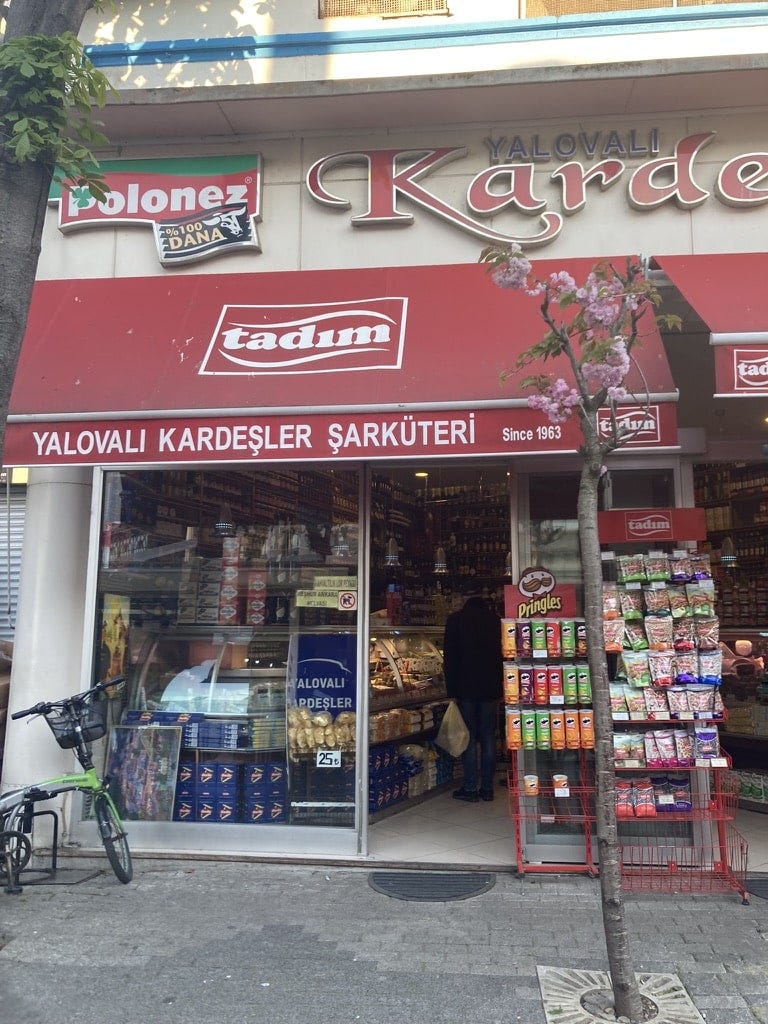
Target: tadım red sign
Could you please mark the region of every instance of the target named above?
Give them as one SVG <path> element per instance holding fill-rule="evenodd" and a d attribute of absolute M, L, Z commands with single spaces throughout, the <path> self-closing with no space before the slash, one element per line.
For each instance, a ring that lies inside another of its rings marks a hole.
<path fill-rule="evenodd" d="M 742 345 L 714 344 L 715 366 L 715 397 L 760 397 L 768 395 L 768 345 Z"/>
<path fill-rule="evenodd" d="M 706 515 L 703 509 L 687 507 L 685 508 L 659 508 L 603 511 L 598 513 L 598 531 L 601 544 L 670 542 L 697 541 L 706 539 Z"/>

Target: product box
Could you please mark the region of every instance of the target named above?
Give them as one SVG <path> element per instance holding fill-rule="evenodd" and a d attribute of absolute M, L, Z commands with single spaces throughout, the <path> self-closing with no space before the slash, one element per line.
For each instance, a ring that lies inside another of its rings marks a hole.
<path fill-rule="evenodd" d="M 173 817 L 173 821 L 193 821 L 197 820 L 197 813 L 196 802 L 194 798 L 176 798 L 174 802 Z"/>
<path fill-rule="evenodd" d="M 196 813 L 195 820 L 199 822 L 211 822 L 215 820 L 216 802 L 214 798 L 204 798 L 198 797 L 196 804 Z"/>
<path fill-rule="evenodd" d="M 236 811 L 237 805 L 235 799 L 219 797 L 214 804 L 214 810 L 213 819 L 218 823 L 224 823 L 228 822 L 233 823 L 237 821 L 237 815 Z"/>
<path fill-rule="evenodd" d="M 217 764 L 214 762 L 199 762 L 196 767 L 196 780 L 198 789 L 204 786 L 214 787 L 216 780 L 216 776 Z"/>

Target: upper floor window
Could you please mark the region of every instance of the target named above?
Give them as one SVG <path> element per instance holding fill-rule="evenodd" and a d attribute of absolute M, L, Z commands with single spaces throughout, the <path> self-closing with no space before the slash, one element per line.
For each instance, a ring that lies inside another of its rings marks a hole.
<path fill-rule="evenodd" d="M 319 0 L 319 18 L 327 18 L 376 16 L 381 17 L 397 17 L 427 15 L 446 15 L 450 13 L 447 0 Z"/>

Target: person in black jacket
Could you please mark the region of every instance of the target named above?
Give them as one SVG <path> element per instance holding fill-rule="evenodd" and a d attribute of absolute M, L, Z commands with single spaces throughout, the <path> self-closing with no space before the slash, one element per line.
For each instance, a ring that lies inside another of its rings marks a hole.
<path fill-rule="evenodd" d="M 453 793 L 453 798 L 472 802 L 493 800 L 493 784 L 496 762 L 496 732 L 499 700 L 503 690 L 503 666 L 501 646 L 501 619 L 480 594 L 471 594 L 461 609 L 448 616 L 444 636 L 444 671 L 448 696 L 456 700 L 470 734 L 469 743 L 462 757 L 464 776 L 463 787 Z"/>

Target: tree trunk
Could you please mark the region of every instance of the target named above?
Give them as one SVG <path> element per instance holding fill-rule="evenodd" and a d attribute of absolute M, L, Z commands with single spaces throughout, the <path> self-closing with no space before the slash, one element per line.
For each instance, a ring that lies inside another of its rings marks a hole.
<path fill-rule="evenodd" d="M 4 449 L 5 428 L 11 391 L 26 326 L 34 281 L 36 276 L 47 203 L 54 168 L 35 163 L 14 164 L 7 160 L 4 150 L 0 145 L 0 312 L 0 454 Z M 58 36 L 67 30 L 77 34 L 92 0 L 13 0 L 7 17 L 5 40 L 30 35 Z M 46 378 L 45 367 L 39 367 L 41 390 L 49 389 L 57 384 Z"/>
<path fill-rule="evenodd" d="M 590 673 L 592 682 L 595 735 L 596 805 L 598 849 L 603 922 L 616 1014 L 635 1022 L 643 1021 L 642 1003 L 632 964 L 622 896 L 615 799 L 615 774 L 608 666 L 602 628 L 602 565 L 597 525 L 598 488 L 603 457 L 597 432 L 584 422 L 583 429 L 585 439 L 584 458 L 578 496 L 578 525 L 584 586 L 584 605 Z"/>

